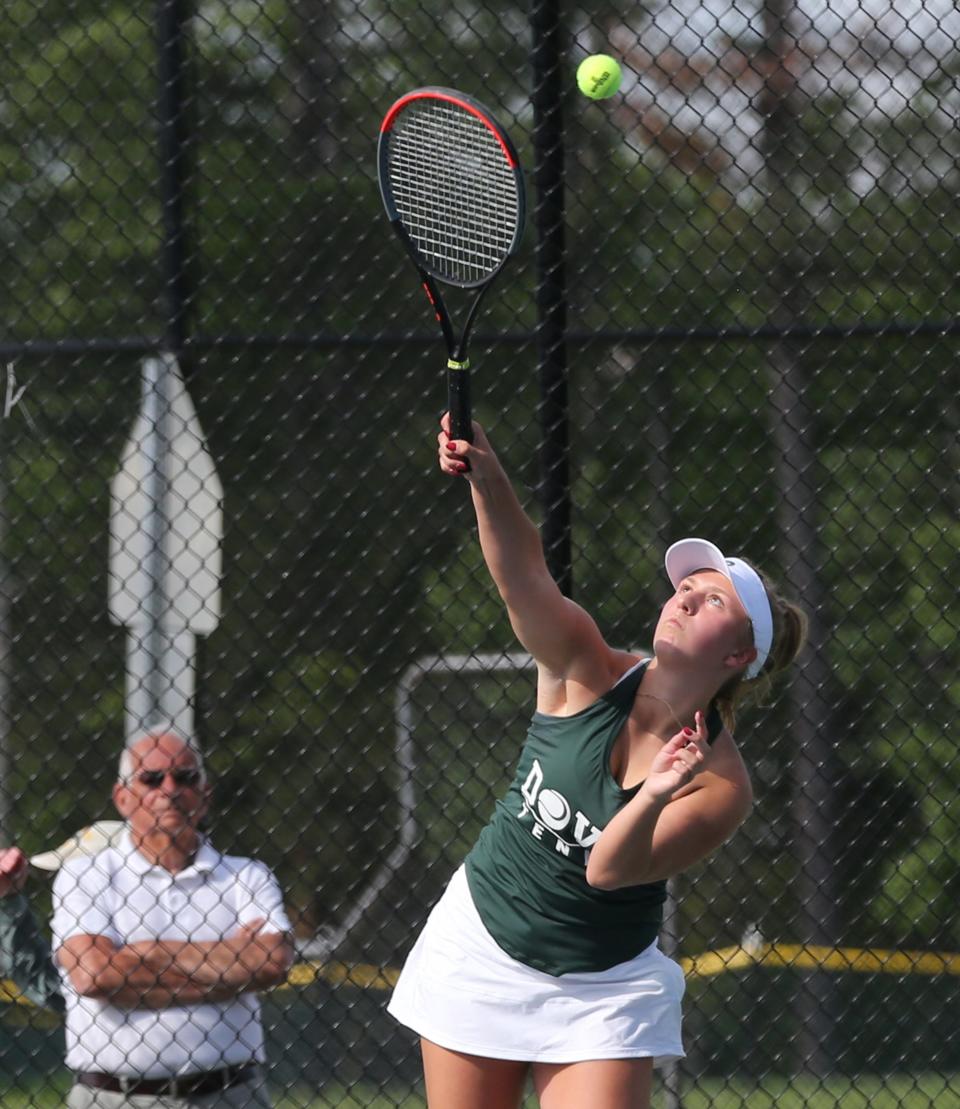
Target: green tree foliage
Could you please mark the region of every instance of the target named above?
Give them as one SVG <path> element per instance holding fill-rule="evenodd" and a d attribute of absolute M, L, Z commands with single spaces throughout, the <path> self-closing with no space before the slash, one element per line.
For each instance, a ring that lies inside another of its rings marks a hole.
<path fill-rule="evenodd" d="M 437 474 L 433 439 L 443 400 L 443 349 L 413 271 L 385 224 L 375 181 L 376 132 L 391 100 L 418 84 L 457 86 L 493 106 L 512 131 L 528 171 L 533 218 L 520 258 L 484 307 L 475 348 L 477 411 L 539 519 L 534 155 L 527 12 L 503 1 L 432 6 L 412 1 L 217 3 L 188 13 L 184 128 L 189 138 L 185 192 L 189 342 L 183 365 L 227 493 L 224 620 L 200 649 L 198 727 L 219 784 L 217 828 L 227 846 L 260 853 L 278 866 L 305 931 L 337 922 L 396 835 L 394 694 L 402 674 L 424 654 L 512 649 L 510 631 L 479 562 L 466 488 Z M 814 471 L 799 476 L 818 497 L 829 655 L 844 734 L 834 737 L 851 814 L 843 912 L 850 935 L 889 944 L 959 943 L 948 908 L 956 887 L 954 769 L 941 726 L 957 700 L 955 622 L 945 590 L 956 542 L 956 344 L 923 328 L 957 315 L 958 227 L 953 57 L 898 112 L 868 120 L 842 89 L 820 87 L 799 101 L 791 162 L 774 202 L 760 163 L 752 181 L 719 134 L 655 128 L 638 84 L 607 105 L 566 99 L 566 233 L 576 594 L 617 645 L 643 646 L 664 595 L 662 547 L 680 534 L 707 534 L 776 570 L 776 450 L 770 423 L 767 340 L 784 289 L 771 293 L 771 273 L 785 273 L 814 425 L 793 428 L 814 445 Z M 170 308 L 160 260 L 164 234 L 156 128 L 157 72 L 152 8 L 78 0 L 34 5 L 12 0 L 0 13 L 8 67 L 0 114 L 2 313 L 6 340 L 129 342 L 130 351 L 21 359 L 26 405 L 3 423 L 5 554 L 10 567 L 15 824 L 32 851 L 109 812 L 109 787 L 123 729 L 123 633 L 106 620 L 107 485 L 139 403 L 138 352 L 162 341 Z M 424 686 L 418 708 L 428 807 L 421 859 L 452 866 L 523 736 L 523 712 L 489 685 L 451 679 L 443 691 Z M 736 939 L 747 918 L 768 932 L 791 918 L 790 725 L 782 705 L 744 718 L 742 740 L 758 780 L 759 807 L 732 868 L 698 874 L 688 897 L 691 946 Z M 569 31 L 567 65 L 624 26 L 639 40 L 657 13 L 611 7 L 600 21 L 583 12 Z M 893 323 L 899 331 L 852 341 L 843 330 Z M 744 70 L 751 96 L 764 73 Z M 870 842 L 890 811 L 897 821 Z"/>

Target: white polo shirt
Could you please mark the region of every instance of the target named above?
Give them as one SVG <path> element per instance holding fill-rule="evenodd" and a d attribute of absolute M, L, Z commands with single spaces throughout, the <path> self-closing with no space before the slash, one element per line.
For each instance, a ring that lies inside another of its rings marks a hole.
<path fill-rule="evenodd" d="M 109 847 L 95 856 L 68 861 L 58 872 L 53 889 L 54 911 L 52 926 L 55 951 L 70 935 L 103 935 L 118 946 L 145 940 L 206 941 L 227 938 L 245 923 L 265 917 L 264 932 L 288 932 L 292 929 L 283 907 L 281 891 L 269 868 L 251 859 L 223 855 L 203 840 L 192 865 L 176 874 L 151 864 L 134 846 L 127 830 L 117 847 Z M 123 1008 L 104 1001 L 79 996 L 61 970 L 66 1007 L 66 1063 L 73 1071 L 97 1071 L 120 1076 L 171 1077 L 264 1060 L 260 1002 L 254 992 L 240 994 L 234 1000 L 158 1009 Z"/>

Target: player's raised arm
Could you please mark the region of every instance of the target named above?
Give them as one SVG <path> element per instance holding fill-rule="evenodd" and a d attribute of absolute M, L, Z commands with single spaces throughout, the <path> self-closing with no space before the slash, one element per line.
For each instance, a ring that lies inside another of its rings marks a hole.
<path fill-rule="evenodd" d="M 464 476 L 469 480 L 478 526 L 479 539 L 485 562 L 505 605 L 516 636 L 543 669 L 563 678 L 587 659 L 595 666 L 598 651 L 602 657 L 609 653 L 593 619 L 560 591 L 547 566 L 538 529 L 525 512 L 482 427 L 473 423 L 474 442 L 470 443 L 448 437 L 449 419 L 444 415 L 439 441 L 440 468 L 447 474 Z"/>

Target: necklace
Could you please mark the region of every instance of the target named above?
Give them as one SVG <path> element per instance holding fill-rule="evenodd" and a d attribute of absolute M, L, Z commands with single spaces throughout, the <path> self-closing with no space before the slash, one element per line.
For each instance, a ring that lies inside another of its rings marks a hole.
<path fill-rule="evenodd" d="M 638 691 L 637 696 L 644 698 L 653 700 L 661 704 L 667 708 L 677 726 L 677 731 L 682 731 L 684 726 L 680 721 L 675 711 L 670 703 L 664 699 L 658 696 Z"/>

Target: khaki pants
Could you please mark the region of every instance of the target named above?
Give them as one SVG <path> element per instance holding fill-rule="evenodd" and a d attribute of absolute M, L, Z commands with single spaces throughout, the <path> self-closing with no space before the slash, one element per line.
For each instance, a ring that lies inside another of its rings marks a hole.
<path fill-rule="evenodd" d="M 197 1097 L 175 1097 L 148 1095 L 134 1095 L 100 1090 L 76 1084 L 70 1090 L 67 1101 L 68 1109 L 249 1109 L 270 1109 L 270 1103 L 263 1080 L 258 1079 L 217 1092 Z"/>

